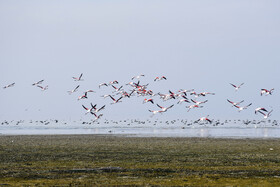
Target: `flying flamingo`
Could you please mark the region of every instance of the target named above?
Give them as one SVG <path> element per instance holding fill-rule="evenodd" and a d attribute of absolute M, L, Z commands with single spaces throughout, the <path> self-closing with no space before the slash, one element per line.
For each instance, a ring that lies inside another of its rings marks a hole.
<path fill-rule="evenodd" d="M 123 98 L 122 96 L 118 99 L 117 100 L 110 95 L 109 96 L 113 101 L 114 102 L 110 104 L 115 104 L 121 102 L 123 101 L 119 101 Z"/>
<path fill-rule="evenodd" d="M 257 112 L 263 111 L 268 112 L 265 108 L 261 107 L 259 107 L 255 109 L 255 114 L 257 114 Z"/>
<path fill-rule="evenodd" d="M 271 116 L 271 114 L 273 110 L 272 110 L 266 114 L 263 112 L 259 111 L 260 113 L 264 115 L 264 119 L 266 119 Z"/>
<path fill-rule="evenodd" d="M 166 80 L 168 79 L 164 76 L 160 77 L 157 77 L 153 80 L 155 81 L 164 80 L 162 79 Z"/>
<path fill-rule="evenodd" d="M 134 79 L 139 79 L 142 75 L 143 77 L 146 76 L 142 74 L 137 76 L 132 77 L 132 81 Z"/>
<path fill-rule="evenodd" d="M 196 121 L 194 122 L 197 122 L 208 121 L 211 125 L 212 121 L 207 117 L 209 116 L 205 117 L 202 117 L 200 118 Z"/>
<path fill-rule="evenodd" d="M 205 96 L 210 94 L 211 95 L 215 95 L 215 93 L 206 92 L 202 92 L 197 95 L 199 96 Z"/>
<path fill-rule="evenodd" d="M 242 107 L 236 105 L 232 105 L 239 109 L 238 111 L 240 112 L 241 111 L 248 108 L 251 104 L 252 106 L 252 103 L 249 104 L 249 105 Z"/>
<path fill-rule="evenodd" d="M 85 99 L 89 98 L 87 97 L 87 93 L 89 92 L 85 92 L 85 94 L 81 96 L 78 97 L 78 100 Z"/>
<path fill-rule="evenodd" d="M 37 82 L 32 84 L 32 86 L 34 86 L 42 83 L 44 80 L 41 80 Z"/>
<path fill-rule="evenodd" d="M 186 102 L 190 103 L 188 99 L 182 99 L 178 101 L 177 104 L 181 104 L 182 102 Z"/>
<path fill-rule="evenodd" d="M 104 109 L 105 109 L 105 106 L 107 105 L 104 105 L 98 109 L 97 109 L 95 104 L 94 106 L 92 105 L 91 104 L 92 108 L 91 113 L 96 113 Z M 93 109 L 94 109 L 94 110 L 93 111 Z"/>
<path fill-rule="evenodd" d="M 162 112 L 166 112 L 166 111 L 174 106 L 174 104 L 168 107 L 163 107 L 157 104 L 158 107 L 162 109 Z"/>
<path fill-rule="evenodd" d="M 83 79 L 81 79 L 83 75 L 83 73 L 80 73 L 82 74 L 78 77 L 71 77 L 76 81 L 83 81 Z"/>
<path fill-rule="evenodd" d="M 91 113 L 91 112 L 94 108 L 96 105 L 93 106 L 91 102 L 91 107 L 93 108 L 88 108 L 83 105 L 82 106 L 86 111 L 85 115 L 86 114 Z"/>
<path fill-rule="evenodd" d="M 120 83 L 116 80 L 109 82 L 108 85 L 116 84 Z"/>
<path fill-rule="evenodd" d="M 100 85 L 99 83 L 99 88 L 102 86 L 109 86 L 105 83 L 101 83 Z"/>
<path fill-rule="evenodd" d="M 150 116 L 152 117 L 158 113 L 162 114 L 163 111 L 159 110 L 150 110 L 148 111 L 154 113 Z"/>
<path fill-rule="evenodd" d="M 100 96 L 104 98 L 109 97 L 109 94 L 106 94 L 104 95 Z"/>
<path fill-rule="evenodd" d="M 197 105 L 198 105 L 208 102 L 208 100 L 202 101 L 198 102 L 200 101 L 196 101 L 192 99 L 190 100 Z"/>
<path fill-rule="evenodd" d="M 272 91 L 274 90 L 274 88 L 270 90 L 265 89 L 261 89 L 261 97 L 264 93 L 267 97 L 267 95 L 272 95 Z"/>
<path fill-rule="evenodd" d="M 71 94 L 77 91 L 80 85 L 79 85 L 77 86 L 72 90 L 67 92 L 70 94 Z"/>
<path fill-rule="evenodd" d="M 103 115 L 104 114 L 97 115 L 96 113 L 92 113 L 95 117 L 96 118 L 92 121 L 95 121 L 102 117 Z"/>
<path fill-rule="evenodd" d="M 115 93 L 116 92 L 120 91 L 123 86 L 122 86 L 118 88 L 113 85 L 110 85 L 115 89 Z"/>
<path fill-rule="evenodd" d="M 48 89 L 48 85 L 44 87 L 43 87 L 39 85 L 36 86 L 40 88 L 41 88 L 42 91 L 44 91 Z"/>
<path fill-rule="evenodd" d="M 196 105 L 189 105 L 191 106 L 186 106 L 187 109 L 188 107 L 188 111 L 186 112 L 188 112 L 193 108 L 202 108 L 204 106 Z"/>
<path fill-rule="evenodd" d="M 234 105 L 238 105 L 242 103 L 243 102 L 245 101 L 243 100 L 239 102 L 234 102 L 227 99 L 227 101 L 233 105 L 232 108 Z"/>
<path fill-rule="evenodd" d="M 235 84 L 230 83 L 235 89 L 235 91 L 239 91 L 237 90 L 245 83 L 241 83 L 239 86 L 233 85 Z"/>
<path fill-rule="evenodd" d="M 7 85 L 2 88 L 5 89 L 10 87 L 12 87 L 16 84 L 14 83 Z"/>
<path fill-rule="evenodd" d="M 151 102 L 153 105 L 154 103 L 153 99 L 147 99 L 145 98 L 143 102 L 143 104 L 149 102 Z"/>

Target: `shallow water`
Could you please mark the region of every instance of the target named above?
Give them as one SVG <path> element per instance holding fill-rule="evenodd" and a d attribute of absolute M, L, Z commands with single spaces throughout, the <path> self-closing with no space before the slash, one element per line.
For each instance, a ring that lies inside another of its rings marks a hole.
<path fill-rule="evenodd" d="M 3 122 L 0 126 L 0 135 L 30 135 L 77 134 L 102 134 L 119 135 L 139 137 L 202 137 L 225 138 L 280 138 L 280 128 L 277 123 L 269 122 L 256 122 L 246 125 L 241 122 L 230 122 L 223 124 L 213 124 L 189 123 L 189 124 L 178 121 L 174 122 L 166 121 L 162 122 L 144 122 L 136 121 L 124 122 L 113 122 L 105 121 L 98 123 L 93 123 L 78 121 L 64 121 L 56 122 L 52 120 L 42 122 L 38 121 L 34 122 L 26 121 L 17 121 Z"/>

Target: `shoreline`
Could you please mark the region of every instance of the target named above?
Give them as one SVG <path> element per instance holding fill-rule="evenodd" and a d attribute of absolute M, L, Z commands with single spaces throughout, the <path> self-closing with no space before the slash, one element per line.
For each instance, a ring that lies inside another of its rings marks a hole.
<path fill-rule="evenodd" d="M 128 138 L 151 139 L 198 139 L 203 139 L 232 140 L 280 140 L 280 137 L 232 137 L 211 137 L 213 136 L 205 137 L 198 137 L 194 136 L 190 137 L 174 136 L 140 136 L 136 134 L 1 134 L 0 132 L 0 137 L 21 137 L 19 136 L 25 137 L 29 137 L 27 136 L 34 137 L 80 137 L 84 137 L 82 136 L 89 137 L 99 137 L 110 138 L 108 137 L 115 138 Z"/>

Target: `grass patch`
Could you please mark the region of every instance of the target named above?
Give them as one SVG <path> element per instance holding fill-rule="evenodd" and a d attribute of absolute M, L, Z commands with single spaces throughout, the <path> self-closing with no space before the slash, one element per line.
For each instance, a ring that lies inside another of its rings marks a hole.
<path fill-rule="evenodd" d="M 139 185 L 152 186 L 156 185 L 189 186 L 254 186 L 260 185 L 265 186 L 277 186 L 280 182 L 280 139 L 228 139 L 194 138 L 144 138 L 86 135 L 58 135 L 54 136 L 50 135 L 42 136 L 0 136 L 0 185 L 24 186 L 49 185 L 57 185 L 61 186 L 76 185 Z"/>

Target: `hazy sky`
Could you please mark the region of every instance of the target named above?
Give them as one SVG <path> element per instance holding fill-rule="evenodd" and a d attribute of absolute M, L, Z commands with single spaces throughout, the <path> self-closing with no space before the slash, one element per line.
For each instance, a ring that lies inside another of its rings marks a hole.
<path fill-rule="evenodd" d="M 167 93 L 169 89 L 175 91 L 179 89 L 194 89 L 199 92 L 205 91 L 216 92 L 216 96 L 208 96 L 199 100 L 209 99 L 204 108 L 187 112 L 186 104 L 174 107 L 163 115 L 154 118 L 188 118 L 193 119 L 209 114 L 212 119 L 235 118 L 263 119 L 261 115 L 255 115 L 253 111 L 257 107 L 261 106 L 274 109 L 272 118 L 278 119 L 280 108 L 279 84 L 280 60 L 279 50 L 280 46 L 280 1 L 274 0 L 242 0 L 226 1 L 222 0 L 170 1 L 160 0 L 156 1 L 91 1 L 87 0 L 73 1 L 49 1 L 8 1 L 0 0 L 0 87 L 16 82 L 15 87 L 0 90 L 1 103 L 0 108 L 0 119 L 46 119 L 50 118 L 69 119 L 91 119 L 91 115 L 85 116 L 82 104 L 89 106 L 90 102 L 96 103 L 100 106 L 106 104 L 103 117 L 108 119 L 123 118 L 137 118 L 142 119 L 151 116 L 147 109 L 155 110 L 159 108 L 148 103 L 142 105 L 143 97 L 124 99 L 122 104 L 110 105 L 110 98 L 102 99 L 100 95 L 112 92 L 112 88 L 106 88 L 98 89 L 98 84 L 115 80 L 119 80 L 121 86 L 131 81 L 131 77 L 140 74 L 146 74 L 141 83 L 150 83 L 148 88 L 157 91 Z M 244 104 L 254 103 L 249 109 L 240 113 L 227 102 L 227 98 L 236 101 L 245 100 Z M 79 85 L 70 78 L 79 74 L 84 73 L 84 79 L 78 92 L 69 96 L 66 92 Z M 44 92 L 30 84 L 45 78 L 44 85 L 49 85 L 49 89 Z M 89 94 L 89 100 L 77 101 L 77 97 L 88 89 L 92 89 L 98 92 Z M 274 95 L 266 97 L 260 97 L 260 88 L 275 89 Z M 243 82 L 244 86 L 236 93 L 229 83 L 239 84 Z M 153 83 L 154 78 L 164 74 L 169 80 Z M 163 102 L 156 97 L 156 103 L 167 106 L 177 102 L 173 101 Z"/>

